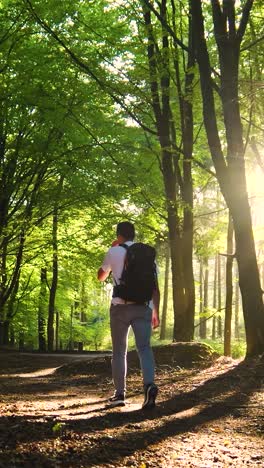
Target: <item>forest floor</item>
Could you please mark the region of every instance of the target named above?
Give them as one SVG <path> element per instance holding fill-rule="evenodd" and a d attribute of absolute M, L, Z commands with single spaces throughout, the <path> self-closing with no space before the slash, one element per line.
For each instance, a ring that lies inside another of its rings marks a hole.
<path fill-rule="evenodd" d="M 159 392 L 156 409 L 147 411 L 140 410 L 143 398 L 140 373 L 133 363 L 129 365 L 127 405 L 121 408 L 109 409 L 104 405 L 113 391 L 110 372 L 110 357 L 89 360 L 85 357 L 78 358 L 65 355 L 31 355 L 5 352 L 0 354 L 0 468 L 37 467 L 75 467 L 135 467 L 139 468 L 160 467 L 168 468 L 173 467 L 221 468 L 226 467 L 264 467 L 264 359 L 240 361 L 221 357 L 183 367 L 173 362 L 169 365 L 158 359 L 157 378 Z"/>

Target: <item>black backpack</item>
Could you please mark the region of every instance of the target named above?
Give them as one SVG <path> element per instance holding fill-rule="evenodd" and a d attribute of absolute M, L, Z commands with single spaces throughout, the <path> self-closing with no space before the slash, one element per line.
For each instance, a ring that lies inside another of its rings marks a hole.
<path fill-rule="evenodd" d="M 113 297 L 119 297 L 127 301 L 142 304 L 151 300 L 153 292 L 157 284 L 157 280 L 155 259 L 156 253 L 154 248 L 144 243 L 135 243 L 130 246 L 123 244 L 119 245 L 127 250 L 124 266 L 120 280 L 120 284 L 114 286 Z"/>

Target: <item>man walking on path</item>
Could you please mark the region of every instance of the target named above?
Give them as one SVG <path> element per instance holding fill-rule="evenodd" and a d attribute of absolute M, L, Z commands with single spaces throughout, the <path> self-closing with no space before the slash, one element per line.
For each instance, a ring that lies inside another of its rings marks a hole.
<path fill-rule="evenodd" d="M 159 300 L 160 296 L 156 274 L 153 286 L 152 298 L 153 310 L 149 306 L 149 301 L 141 302 L 130 301 L 118 296 L 120 282 L 126 258 L 127 251 L 134 243 L 135 232 L 133 223 L 127 222 L 122 222 L 117 225 L 117 239 L 112 243 L 112 247 L 107 252 L 102 265 L 98 272 L 98 279 L 103 282 L 112 271 L 114 286 L 114 290 L 110 310 L 110 322 L 112 342 L 112 375 L 115 388 L 115 392 L 109 401 L 111 406 L 125 406 L 127 362 L 128 331 L 131 325 L 134 332 L 137 350 L 143 375 L 144 393 L 145 398 L 142 407 L 144 409 L 155 407 L 155 402 L 158 391 L 158 389 L 154 382 L 155 363 L 150 343 L 151 329 L 159 326 Z"/>

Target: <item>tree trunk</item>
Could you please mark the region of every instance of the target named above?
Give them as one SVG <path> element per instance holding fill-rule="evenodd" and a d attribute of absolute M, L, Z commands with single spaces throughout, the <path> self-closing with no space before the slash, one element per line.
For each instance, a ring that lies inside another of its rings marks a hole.
<path fill-rule="evenodd" d="M 46 308 L 47 283 L 47 269 L 43 267 L 41 268 L 40 283 L 39 303 L 38 306 L 38 347 L 39 351 L 43 352 L 46 351 L 46 338 L 45 334 L 46 322 L 45 316 Z"/>
<path fill-rule="evenodd" d="M 15 264 L 13 267 L 12 273 L 10 276 L 9 282 L 7 284 L 7 258 L 8 256 L 7 245 L 4 239 L 1 251 L 0 260 L 1 263 L 0 268 L 0 275 L 1 279 L 0 288 L 0 344 L 7 344 L 6 341 L 8 342 L 8 333 L 9 323 L 13 315 L 13 305 L 15 300 L 19 285 L 19 281 L 21 269 L 25 239 L 24 231 L 22 231 L 19 238 L 19 244 L 17 248 Z"/>
<path fill-rule="evenodd" d="M 170 104 L 170 67 L 168 31 L 162 26 L 161 38 L 156 41 L 151 22 L 151 13 L 149 7 L 143 6 L 143 11 L 148 41 L 147 53 L 148 51 L 149 72 L 153 112 L 155 116 L 157 133 L 161 150 L 161 165 L 164 184 L 167 208 L 167 218 L 171 258 L 172 284 L 174 318 L 173 341 L 189 341 L 193 334 L 194 306 L 194 288 L 192 282 L 190 260 L 190 253 L 185 250 L 182 236 L 183 232 L 179 215 L 179 191 L 180 177 L 179 158 L 180 154 L 176 146 L 173 116 Z M 190 197 L 191 191 L 190 179 L 191 175 L 189 157 L 186 152 L 185 179 L 186 197 Z M 166 0 L 161 0 L 160 7 L 161 24 L 167 21 L 167 11 Z M 192 210 L 189 206 L 191 216 L 186 214 L 185 223 L 186 234 L 192 227 Z M 161 39 L 161 52 L 156 53 L 155 43 Z M 187 242 L 190 249 L 192 241 L 192 233 Z M 186 124 L 186 136 L 191 134 Z M 192 148 L 190 141 L 189 146 L 185 145 L 186 149 Z M 186 111 L 186 122 L 188 117 L 190 113 Z M 183 261 L 183 251 L 187 254 Z M 187 278 L 188 286 L 184 283 Z M 190 302 L 186 302 L 187 295 Z M 193 124 L 191 119 L 189 125 Z"/>
<path fill-rule="evenodd" d="M 52 274 L 52 278 L 49 297 L 48 314 L 47 340 L 48 344 L 48 351 L 53 351 L 54 347 L 54 325 L 55 305 L 55 301 L 57 288 L 58 278 L 58 246 L 57 242 L 58 222 L 58 209 L 56 205 L 53 214 L 53 222 L 52 245 L 53 249 Z"/>
<path fill-rule="evenodd" d="M 0 345 L 4 345 L 4 331 L 5 311 L 5 307 L 6 301 L 5 297 L 7 286 L 7 241 L 6 236 L 3 236 L 3 239 L 1 239 L 1 243 L 0 264 L 0 279 L 1 283 L 0 284 Z"/>
<path fill-rule="evenodd" d="M 58 201 L 60 197 L 63 188 L 64 176 L 61 176 L 58 182 L 58 186 L 57 190 L 56 199 L 54 206 L 53 214 L 52 235 L 52 248 L 53 252 L 52 257 L 52 277 L 50 289 L 48 311 L 47 339 L 48 349 L 51 352 L 54 348 L 54 327 L 55 307 L 55 303 L 58 281 Z"/>
<path fill-rule="evenodd" d="M 2 342 L 5 346 L 10 344 L 10 330 L 16 311 L 14 307 L 17 294 L 19 288 L 20 272 L 20 267 L 16 276 L 16 281 L 13 285 L 12 290 L 9 296 L 8 302 L 5 304 L 4 309 L 4 314 L 5 318 L 3 324 L 3 331 Z"/>
<path fill-rule="evenodd" d="M 87 306 L 87 295 L 86 291 L 85 282 L 83 279 L 81 283 L 80 300 L 80 321 L 82 322 L 86 322 L 87 320 L 86 314 Z"/>
<path fill-rule="evenodd" d="M 178 45 L 174 44 L 176 56 L 174 61 L 176 74 L 176 83 L 179 102 L 181 129 L 183 144 L 183 177 L 180 185 L 183 202 L 183 227 L 182 231 L 183 251 L 183 268 L 184 280 L 185 302 L 186 306 L 185 313 L 185 337 L 187 341 L 193 340 L 194 330 L 195 300 L 195 288 L 193 266 L 193 188 L 192 171 L 193 149 L 193 95 L 194 69 L 195 61 L 193 41 L 192 20 L 190 16 L 188 18 L 188 43 L 187 66 L 184 78 L 184 91 L 182 90 L 180 69 L 178 57 Z M 176 131 L 174 130 L 172 136 L 176 144 Z M 176 26 L 174 28 L 176 34 Z"/>
<path fill-rule="evenodd" d="M 183 105 L 184 113 L 184 120 L 183 137 L 184 143 L 183 150 L 184 154 L 183 169 L 183 194 L 184 208 L 183 231 L 183 262 L 184 276 L 185 298 L 186 308 L 185 312 L 186 330 L 185 334 L 187 342 L 193 340 L 194 330 L 195 300 L 195 289 L 193 265 L 193 192 L 192 169 L 193 145 L 193 117 L 192 100 L 190 99 L 192 96 L 193 74 L 187 72 L 186 77 L 186 98 Z M 188 70 L 195 65 L 191 54 L 189 54 L 188 66 Z M 189 40 L 189 44 L 193 41 Z"/>
<path fill-rule="evenodd" d="M 218 285 L 218 309 L 217 328 L 217 334 L 219 338 L 222 338 L 222 315 L 221 317 L 222 309 L 222 275 L 221 262 L 221 258 L 219 254 L 218 254 L 217 258 L 218 264 L 218 270 L 217 274 L 218 280 L 217 279 Z"/>
<path fill-rule="evenodd" d="M 70 328 L 69 345 L 69 350 L 73 350 L 74 349 L 73 342 L 73 323 L 74 309 L 74 305 L 71 305 L 70 314 Z"/>
<path fill-rule="evenodd" d="M 218 258 L 216 254 L 215 258 L 214 269 L 214 274 L 213 293 L 213 308 L 215 312 L 214 313 L 215 315 L 217 308 L 217 274 Z M 216 317 L 214 314 L 212 321 L 212 340 L 215 340 L 216 338 Z"/>
<path fill-rule="evenodd" d="M 55 348 L 57 352 L 59 349 L 59 313 L 60 312 L 56 311 L 56 326 L 55 343 Z"/>
<path fill-rule="evenodd" d="M 235 339 L 239 340 L 240 336 L 239 331 L 239 308 L 240 300 L 239 291 L 238 274 L 237 274 L 236 275 L 235 292 L 235 316 L 234 333 Z M 237 273 L 237 267 L 236 268 L 236 273 Z"/>
<path fill-rule="evenodd" d="M 234 224 L 236 245 L 236 253 L 239 275 L 239 284 L 241 293 L 247 344 L 247 355 L 254 355 L 264 353 L 264 315 L 263 298 L 257 262 L 252 229 L 250 218 L 250 212 L 245 211 L 247 205 L 249 210 L 248 202 L 245 202 L 244 211 L 242 205 L 240 209 L 235 211 L 237 215 L 234 220 Z M 243 211 L 245 214 L 245 219 L 243 219 Z"/>
<path fill-rule="evenodd" d="M 200 338 L 202 339 L 206 339 L 207 337 L 207 317 L 205 316 L 208 310 L 208 297 L 209 277 L 208 258 L 204 258 L 204 278 L 203 299 L 203 309 L 202 316 L 200 319 Z"/>
<path fill-rule="evenodd" d="M 25 347 L 24 340 L 24 332 L 19 332 L 19 351 L 23 351 Z"/>
<path fill-rule="evenodd" d="M 15 345 L 15 334 L 14 330 L 13 321 L 10 325 L 10 337 L 9 342 L 10 346 L 14 347 Z"/>
<path fill-rule="evenodd" d="M 0 324 L 0 344 L 5 346 L 9 344 L 9 323 L 11 323 L 7 320 L 3 320 Z"/>
<path fill-rule="evenodd" d="M 203 312 L 204 308 L 203 290 L 204 286 L 204 281 L 203 266 L 203 262 L 202 258 L 200 258 L 199 265 L 199 325 L 199 338 L 200 336 L 200 325 Z"/>
<path fill-rule="evenodd" d="M 182 253 L 182 241 L 179 230 L 179 219 L 176 213 L 176 207 L 173 209 L 168 205 L 169 218 L 168 216 L 169 233 L 171 257 L 172 284 L 173 302 L 174 318 L 173 337 L 173 341 L 188 341 L 188 338 L 186 334 L 185 323 L 186 302 L 184 286 L 183 264 Z"/>
<path fill-rule="evenodd" d="M 164 281 L 163 300 L 162 313 L 161 318 L 160 339 L 163 340 L 166 338 L 166 328 L 167 316 L 168 300 L 169 280 L 170 255 L 169 245 L 167 243 L 166 247 L 165 260 L 165 277 Z"/>
<path fill-rule="evenodd" d="M 247 192 L 242 129 L 238 95 L 238 76 L 240 45 L 243 38 L 253 2 L 249 0 L 244 4 L 239 25 L 234 20 L 236 12 L 234 2 L 228 4 L 227 8 L 222 10 L 218 2 L 212 2 L 215 38 L 218 49 L 221 83 L 221 98 L 226 134 L 227 159 L 225 160 L 218 131 L 211 74 L 211 67 L 205 37 L 201 0 L 191 0 L 192 12 L 196 49 L 196 55 L 200 72 L 200 79 L 203 102 L 204 121 L 210 150 L 221 190 L 231 214 L 233 221 L 236 245 L 236 255 L 238 266 L 240 287 L 245 325 L 247 346 L 247 355 L 257 355 L 264 352 L 264 308 L 252 228 L 251 216 Z M 228 20 L 229 29 L 225 28 Z"/>
<path fill-rule="evenodd" d="M 230 214 L 229 215 L 228 229 L 227 236 L 227 248 L 226 271 L 226 296 L 225 313 L 224 336 L 224 356 L 231 356 L 231 332 L 232 310 L 233 288 L 233 225 L 232 220 Z"/>

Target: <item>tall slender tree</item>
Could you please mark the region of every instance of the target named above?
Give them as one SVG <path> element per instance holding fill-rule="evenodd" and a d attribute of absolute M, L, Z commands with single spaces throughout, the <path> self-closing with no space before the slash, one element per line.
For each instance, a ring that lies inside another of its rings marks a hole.
<path fill-rule="evenodd" d="M 156 35 L 152 17 L 153 7 L 150 2 L 143 0 L 143 12 L 148 42 L 147 50 L 149 66 L 149 80 L 151 91 L 152 107 L 155 118 L 156 128 L 161 150 L 161 164 L 166 197 L 168 226 L 171 257 L 172 284 L 174 311 L 174 325 L 173 340 L 187 341 L 193 339 L 194 327 L 194 312 L 195 294 L 193 268 L 193 196 L 192 175 L 193 125 L 192 92 L 194 75 L 192 68 L 194 64 L 194 56 L 192 52 L 192 30 L 191 25 L 189 21 L 189 44 L 190 52 L 187 57 L 187 66 L 184 74 L 185 86 L 182 90 L 182 74 L 180 69 L 178 45 L 175 41 L 170 45 L 168 29 L 164 26 L 168 24 L 168 2 L 164 0 L 159 4 L 159 11 L 154 9 L 154 14 L 161 30 L 160 37 Z M 176 91 L 178 98 L 180 114 L 180 122 L 175 121 L 175 113 L 172 106 L 172 81 L 176 82 Z M 183 144 L 182 150 L 177 146 L 176 127 L 180 127 Z M 176 29 L 176 15 L 175 2 L 170 13 L 173 18 L 173 28 Z M 183 153 L 183 173 L 181 173 L 180 166 L 181 153 Z M 183 223 L 182 223 L 180 206 L 184 205 Z M 172 65 L 176 77 L 172 80 Z"/>
<path fill-rule="evenodd" d="M 211 154 L 220 187 L 233 220 L 236 245 L 236 256 L 239 273 L 239 283 L 241 292 L 246 333 L 248 355 L 255 355 L 264 352 L 264 308 L 252 228 L 251 216 L 247 192 L 245 168 L 244 147 L 239 100 L 239 69 L 241 45 L 249 19 L 253 4 L 253 0 L 248 0 L 240 7 L 236 7 L 233 0 L 227 0 L 222 3 L 218 0 L 211 0 L 215 41 L 217 48 L 220 73 L 220 84 L 219 95 L 223 113 L 223 122 L 225 130 L 225 143 L 227 150 L 225 157 L 217 121 L 210 55 L 206 42 L 203 9 L 201 0 L 191 0 L 191 9 L 196 50 L 196 56 L 199 67 L 203 107 L 204 122 Z"/>

